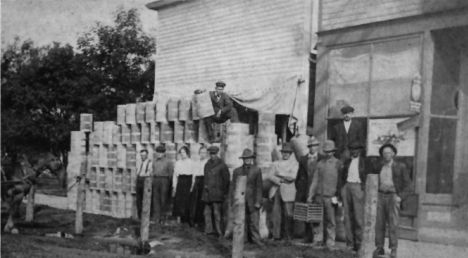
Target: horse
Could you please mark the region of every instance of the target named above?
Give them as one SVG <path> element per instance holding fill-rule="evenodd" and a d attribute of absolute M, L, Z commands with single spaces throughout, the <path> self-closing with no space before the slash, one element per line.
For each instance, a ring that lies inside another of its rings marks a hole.
<path fill-rule="evenodd" d="M 19 209 L 19 207 L 24 197 L 29 194 L 32 186 L 36 184 L 37 179 L 41 173 L 47 170 L 52 174 L 58 177 L 61 174 L 63 174 L 64 167 L 60 159 L 50 153 L 43 153 L 36 155 L 34 155 L 29 158 L 25 155 L 21 155 L 18 161 L 13 163 L 9 171 L 5 170 L 2 174 L 2 181 L 5 180 L 12 183 L 2 186 L 2 201 L 5 201 L 9 207 L 9 217 L 6 225 L 3 232 L 11 232 L 13 233 L 18 232 L 14 225 L 14 215 Z"/>

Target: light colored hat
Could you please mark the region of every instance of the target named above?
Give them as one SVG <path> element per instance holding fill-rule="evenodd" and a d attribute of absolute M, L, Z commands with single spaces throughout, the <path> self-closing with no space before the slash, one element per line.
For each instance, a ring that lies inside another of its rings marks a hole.
<path fill-rule="evenodd" d="M 334 141 L 330 140 L 329 140 L 325 141 L 325 143 L 323 149 L 325 152 L 334 151 L 336 150 Z"/>
<path fill-rule="evenodd" d="M 310 146 L 316 146 L 320 145 L 320 142 L 313 136 L 311 136 L 308 140 L 307 144 L 308 148 Z"/>

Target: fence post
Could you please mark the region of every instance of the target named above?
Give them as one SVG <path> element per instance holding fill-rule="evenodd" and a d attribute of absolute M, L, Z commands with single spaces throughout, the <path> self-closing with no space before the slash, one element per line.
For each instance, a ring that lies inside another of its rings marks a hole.
<path fill-rule="evenodd" d="M 30 191 L 28 195 L 27 205 L 26 210 L 26 216 L 25 221 L 28 222 L 32 222 L 34 218 L 34 205 L 35 191 L 36 185 L 32 184 L 34 185 L 31 185 Z"/>
<path fill-rule="evenodd" d="M 375 231 L 377 211 L 378 193 L 378 174 L 368 174 L 366 181 L 365 197 L 364 214 L 364 226 L 363 239 L 358 255 L 359 258 L 372 258 L 372 254 L 375 248 L 375 243 L 374 245 L 375 237 Z"/>
<path fill-rule="evenodd" d="M 234 215 L 234 220 L 233 225 L 234 223 L 233 236 L 233 241 L 232 258 L 243 258 L 244 234 L 245 234 L 244 230 L 245 220 L 245 195 L 246 183 L 247 179 L 246 176 L 239 176 L 235 182 L 234 201 L 233 205 Z"/>
<path fill-rule="evenodd" d="M 153 180 L 152 176 L 145 178 L 144 186 L 144 190 L 142 206 L 141 221 L 141 230 L 140 228 L 141 239 L 143 243 L 147 241 L 148 241 L 149 235 L 149 224 L 151 207 L 152 191 L 152 180 Z"/>

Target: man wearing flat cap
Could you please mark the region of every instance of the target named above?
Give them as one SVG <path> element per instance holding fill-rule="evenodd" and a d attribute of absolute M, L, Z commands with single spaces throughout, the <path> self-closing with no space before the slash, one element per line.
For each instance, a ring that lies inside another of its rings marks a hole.
<path fill-rule="evenodd" d="M 365 159 L 361 154 L 362 148 L 364 147 L 359 141 L 354 141 L 349 144 L 348 147 L 351 157 L 344 162 L 343 173 L 341 174 L 340 183 L 341 195 L 343 203 L 344 215 L 344 222 L 346 237 L 347 249 L 356 252 L 359 250 L 363 237 L 364 203 L 365 183 L 368 172 L 366 169 L 368 169 Z"/>
<path fill-rule="evenodd" d="M 152 163 L 150 159 L 148 159 L 148 150 L 144 149 L 140 151 L 141 161 L 142 161 L 140 167 L 139 166 L 137 170 L 136 189 L 136 197 L 137 213 L 139 219 L 140 217 L 141 220 L 142 207 L 144 188 L 144 183 L 146 178 L 151 176 L 153 168 Z"/>
<path fill-rule="evenodd" d="M 390 258 L 397 258 L 398 238 L 398 226 L 401 202 L 412 190 L 410 175 L 404 163 L 401 163 L 394 160 L 394 156 L 398 153 L 396 147 L 391 144 L 385 144 L 378 150 L 383 162 L 374 167 L 372 173 L 379 175 L 379 181 L 377 211 L 375 241 L 376 249 L 373 254 L 373 257 L 380 257 L 380 255 L 384 255 L 384 247 L 386 226 L 388 223 L 389 248 L 391 251 Z"/>
<path fill-rule="evenodd" d="M 343 121 L 333 126 L 331 134 L 329 137 L 329 139 L 335 142 L 337 149 L 335 156 L 343 162 L 350 157 L 348 147 L 349 143 L 354 142 L 359 142 L 364 145 L 365 139 L 365 131 L 361 123 L 353 118 L 354 108 L 348 105 L 341 109 L 343 117 Z"/>
<path fill-rule="evenodd" d="M 316 168 L 318 162 L 325 157 L 319 153 L 320 142 L 312 135 L 308 140 L 307 145 L 309 153 L 299 158 L 299 166 L 295 184 L 297 190 L 296 195 L 295 201 L 297 202 L 306 203 L 308 197 L 309 191 Z M 305 223 L 304 243 L 310 243 L 314 242 L 313 227 L 312 223 Z"/>
<path fill-rule="evenodd" d="M 293 151 L 290 143 L 284 143 L 281 150 L 282 160 L 273 162 L 270 172 L 271 174 L 269 179 L 274 184 L 271 188 L 269 194 L 269 199 L 272 199 L 274 204 L 272 213 L 273 229 L 273 236 L 275 240 L 279 240 L 282 236 L 287 240 L 292 240 L 293 234 L 293 209 L 296 193 L 296 188 L 295 183 L 299 165 L 297 161 L 294 157 L 291 158 Z M 283 234 L 280 230 L 284 228 Z M 284 226 L 282 227 L 282 223 L 284 220 Z"/>
<path fill-rule="evenodd" d="M 240 176 L 246 176 L 247 178 L 245 194 L 246 203 L 245 208 L 246 214 L 245 218 L 246 220 L 245 227 L 244 242 L 248 241 L 248 236 L 250 235 L 253 243 L 262 248 L 265 245 L 260 241 L 259 226 L 259 219 L 260 213 L 259 211 L 261 207 L 263 199 L 263 182 L 261 169 L 253 164 L 255 156 L 250 149 L 244 149 L 241 158 L 243 161 L 243 165 L 233 171 L 233 180 L 234 186 L 231 191 L 235 191 L 237 178 Z M 234 193 L 232 193 L 232 202 L 230 203 L 234 204 Z"/>
<path fill-rule="evenodd" d="M 221 226 L 221 218 L 223 203 L 229 194 L 230 176 L 228 168 L 224 162 L 217 156 L 219 148 L 215 146 L 212 146 L 207 149 L 210 155 L 210 159 L 206 163 L 204 167 L 204 189 L 202 195 L 202 200 L 205 204 L 204 214 L 205 222 L 205 234 L 215 234 L 219 237 L 222 237 Z M 213 229 L 212 213 L 214 215 L 215 221 L 214 221 L 216 233 Z"/>
<path fill-rule="evenodd" d="M 228 95 L 224 93 L 224 89 L 226 85 L 223 81 L 218 81 L 215 85 L 215 91 L 211 91 L 209 92 L 215 114 L 212 116 L 204 118 L 204 120 L 206 127 L 210 143 L 211 143 L 216 139 L 213 127 L 213 123 L 221 124 L 225 122 L 231 118 L 231 122 L 238 122 L 237 116 L 237 112 L 235 110 L 231 99 Z"/>
<path fill-rule="evenodd" d="M 163 223 L 161 216 L 166 207 L 166 203 L 168 199 L 169 195 L 174 168 L 174 164 L 165 157 L 166 149 L 164 145 L 160 145 L 156 147 L 155 158 L 153 162 L 153 170 L 152 174 L 153 178 L 152 195 L 153 206 L 152 215 L 154 221 L 156 222 Z"/>

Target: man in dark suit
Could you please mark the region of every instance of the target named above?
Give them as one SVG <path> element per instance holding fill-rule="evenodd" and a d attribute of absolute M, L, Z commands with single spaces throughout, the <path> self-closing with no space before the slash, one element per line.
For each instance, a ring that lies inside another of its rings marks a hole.
<path fill-rule="evenodd" d="M 205 123 L 208 136 L 211 143 L 215 140 L 215 135 L 213 127 L 213 123 L 221 124 L 226 122 L 227 120 L 231 119 L 232 122 L 238 122 L 237 115 L 234 108 L 233 109 L 233 104 L 231 98 L 227 94 L 223 92 L 226 85 L 223 81 L 217 81 L 215 91 L 211 91 L 209 92 L 215 115 L 204 118 Z"/>
<path fill-rule="evenodd" d="M 363 236 L 364 196 L 366 176 L 367 175 L 365 158 L 360 155 L 363 147 L 361 143 L 357 141 L 349 143 L 348 148 L 352 156 L 344 162 L 343 172 L 341 175 L 339 187 L 341 190 L 341 196 L 344 208 L 344 221 L 346 237 L 347 249 L 356 252 L 359 250 Z"/>
<path fill-rule="evenodd" d="M 346 160 L 350 157 L 349 151 L 347 147 L 351 142 L 359 142 L 364 145 L 365 139 L 365 131 L 361 123 L 357 121 L 352 119 L 353 117 L 354 108 L 350 106 L 346 106 L 341 109 L 343 116 L 343 122 L 338 123 L 337 125 L 333 126 L 331 135 L 328 138 L 336 143 L 337 151 L 334 157 L 336 157 L 344 162 Z"/>
<path fill-rule="evenodd" d="M 378 197 L 375 239 L 376 249 L 373 254 L 373 257 L 379 257 L 380 255 L 384 255 L 384 246 L 386 226 L 388 222 L 389 247 L 391 250 L 390 258 L 397 258 L 398 236 L 398 226 L 401 201 L 412 191 L 411 181 L 409 173 L 404 163 L 394 161 L 394 157 L 397 153 L 397 149 L 391 144 L 385 144 L 378 150 L 383 162 L 374 167 L 372 173 L 379 175 L 379 180 Z"/>
<path fill-rule="evenodd" d="M 238 176 L 247 176 L 247 183 L 245 192 L 246 206 L 245 204 L 246 214 L 245 218 L 246 220 L 245 226 L 246 226 L 244 237 L 245 241 L 247 240 L 248 236 L 247 232 L 250 232 L 253 243 L 263 248 L 264 244 L 260 242 L 259 227 L 259 210 L 260 210 L 263 198 L 263 182 L 261 169 L 256 166 L 253 163 L 255 156 L 250 149 L 245 149 L 241 157 L 244 163 L 241 167 L 237 168 L 233 171 L 233 179 L 234 187 L 231 188 L 233 192 L 236 188 L 236 181 Z M 230 195 L 234 198 L 234 192 Z M 234 199 L 232 199 L 232 203 L 234 203 Z"/>
<path fill-rule="evenodd" d="M 297 191 L 295 201 L 297 202 L 306 203 L 308 198 L 309 191 L 316 168 L 318 161 L 324 158 L 324 155 L 318 153 L 320 142 L 312 135 L 308 140 L 307 145 L 309 149 L 309 153 L 305 155 L 299 159 L 299 167 L 295 183 Z M 306 223 L 305 226 L 304 243 L 313 243 L 313 227 L 312 223 Z"/>

